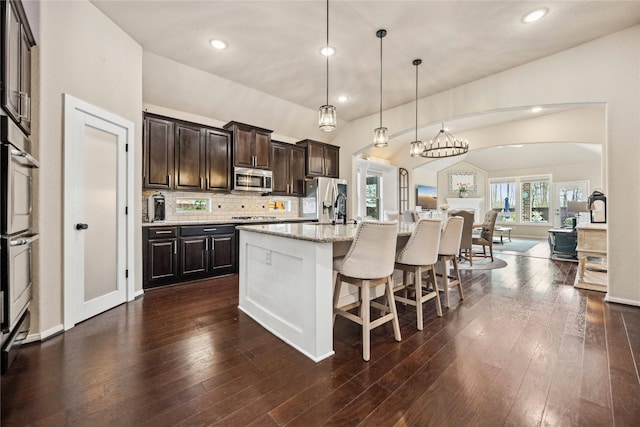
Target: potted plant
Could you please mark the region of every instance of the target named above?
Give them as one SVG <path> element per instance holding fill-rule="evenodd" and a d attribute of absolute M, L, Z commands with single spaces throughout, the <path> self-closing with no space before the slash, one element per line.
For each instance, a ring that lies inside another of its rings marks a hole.
<path fill-rule="evenodd" d="M 468 185 L 463 183 L 459 183 L 458 185 L 458 189 L 459 197 L 464 198 L 468 197 L 469 187 Z"/>

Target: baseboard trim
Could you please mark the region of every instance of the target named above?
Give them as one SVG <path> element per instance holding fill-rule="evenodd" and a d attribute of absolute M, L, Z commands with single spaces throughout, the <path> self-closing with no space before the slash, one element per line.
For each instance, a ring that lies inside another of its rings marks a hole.
<path fill-rule="evenodd" d="M 59 324 L 45 331 L 39 333 L 29 334 L 24 342 L 27 343 L 39 341 L 43 341 L 61 333 L 64 332 L 64 328 L 62 324 Z"/>
<path fill-rule="evenodd" d="M 138 298 L 139 297 L 144 295 L 144 291 L 145 290 L 141 289 L 137 291 L 135 291 L 134 295 L 134 299 Z"/>
<path fill-rule="evenodd" d="M 611 297 L 608 293 L 605 297 L 605 301 L 610 302 L 628 305 L 635 306 L 639 306 L 640 308 L 640 301 L 632 300 L 623 298 Z"/>

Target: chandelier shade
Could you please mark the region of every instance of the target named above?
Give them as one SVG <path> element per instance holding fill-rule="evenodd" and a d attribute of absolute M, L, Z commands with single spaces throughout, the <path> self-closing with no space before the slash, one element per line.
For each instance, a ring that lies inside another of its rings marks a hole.
<path fill-rule="evenodd" d="M 428 158 L 440 158 L 458 156 L 467 153 L 469 149 L 469 142 L 465 139 L 460 139 L 455 137 L 445 129 L 443 122 L 442 124 L 442 128 L 430 142 L 426 144 L 420 156 Z"/>
<path fill-rule="evenodd" d="M 326 55 L 326 103 L 320 107 L 318 113 L 318 125 L 321 130 L 327 132 L 335 130 L 337 126 L 337 115 L 336 108 L 328 103 L 329 96 L 329 55 Z M 325 47 L 329 49 L 329 0 L 327 0 L 326 5 L 326 43 Z"/>
<path fill-rule="evenodd" d="M 382 105 L 383 107 L 382 98 L 382 40 L 386 35 L 388 31 L 381 29 L 376 32 L 376 36 L 380 39 L 380 115 L 379 113 L 380 120 L 379 127 L 374 130 L 374 146 L 377 148 L 384 148 L 388 146 L 388 129 L 382 126 Z"/>

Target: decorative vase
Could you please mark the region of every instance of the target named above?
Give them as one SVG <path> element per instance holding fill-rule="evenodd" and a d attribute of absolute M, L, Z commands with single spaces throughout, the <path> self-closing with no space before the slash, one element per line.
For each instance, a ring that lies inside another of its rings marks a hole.
<path fill-rule="evenodd" d="M 461 191 L 459 192 L 459 196 L 460 198 L 464 198 L 468 197 L 468 191 Z"/>

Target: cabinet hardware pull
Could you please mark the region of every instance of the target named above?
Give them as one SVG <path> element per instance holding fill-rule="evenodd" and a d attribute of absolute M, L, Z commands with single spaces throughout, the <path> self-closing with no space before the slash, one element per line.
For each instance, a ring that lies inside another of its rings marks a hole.
<path fill-rule="evenodd" d="M 30 111 L 30 99 L 29 94 L 25 92 L 19 91 L 19 111 L 20 109 L 19 115 L 18 113 L 19 118 L 23 119 L 28 122 L 31 122 Z M 26 114 L 23 114 L 23 110 L 26 110 Z M 24 103 L 26 106 L 25 105 L 23 109 L 23 100 L 24 98 Z"/>
<path fill-rule="evenodd" d="M 203 186 L 203 179 L 201 176 L 199 179 L 199 185 L 201 189 L 205 188 Z"/>
<path fill-rule="evenodd" d="M 205 189 L 208 189 L 209 187 L 209 182 L 208 178 L 209 177 L 205 178 Z"/>
<path fill-rule="evenodd" d="M 173 242 L 174 250 L 174 255 L 177 255 L 177 242 Z"/>
<path fill-rule="evenodd" d="M 205 251 L 207 251 L 210 249 L 208 248 L 209 244 L 208 246 L 209 239 L 207 239 L 209 238 L 205 239 Z"/>
<path fill-rule="evenodd" d="M 167 175 L 167 184 L 170 188 L 171 186 L 171 180 L 170 175 Z"/>
<path fill-rule="evenodd" d="M 203 230 L 204 232 L 215 231 L 218 229 L 214 228 L 204 228 Z"/>
<path fill-rule="evenodd" d="M 11 149 L 11 156 L 14 157 L 21 157 L 28 161 L 32 166 L 30 167 L 35 168 L 39 168 L 39 162 L 34 159 L 31 155 L 23 151 L 16 149 Z"/>
<path fill-rule="evenodd" d="M 173 232 L 170 230 L 166 230 L 168 231 L 155 231 L 156 234 L 169 234 Z"/>

